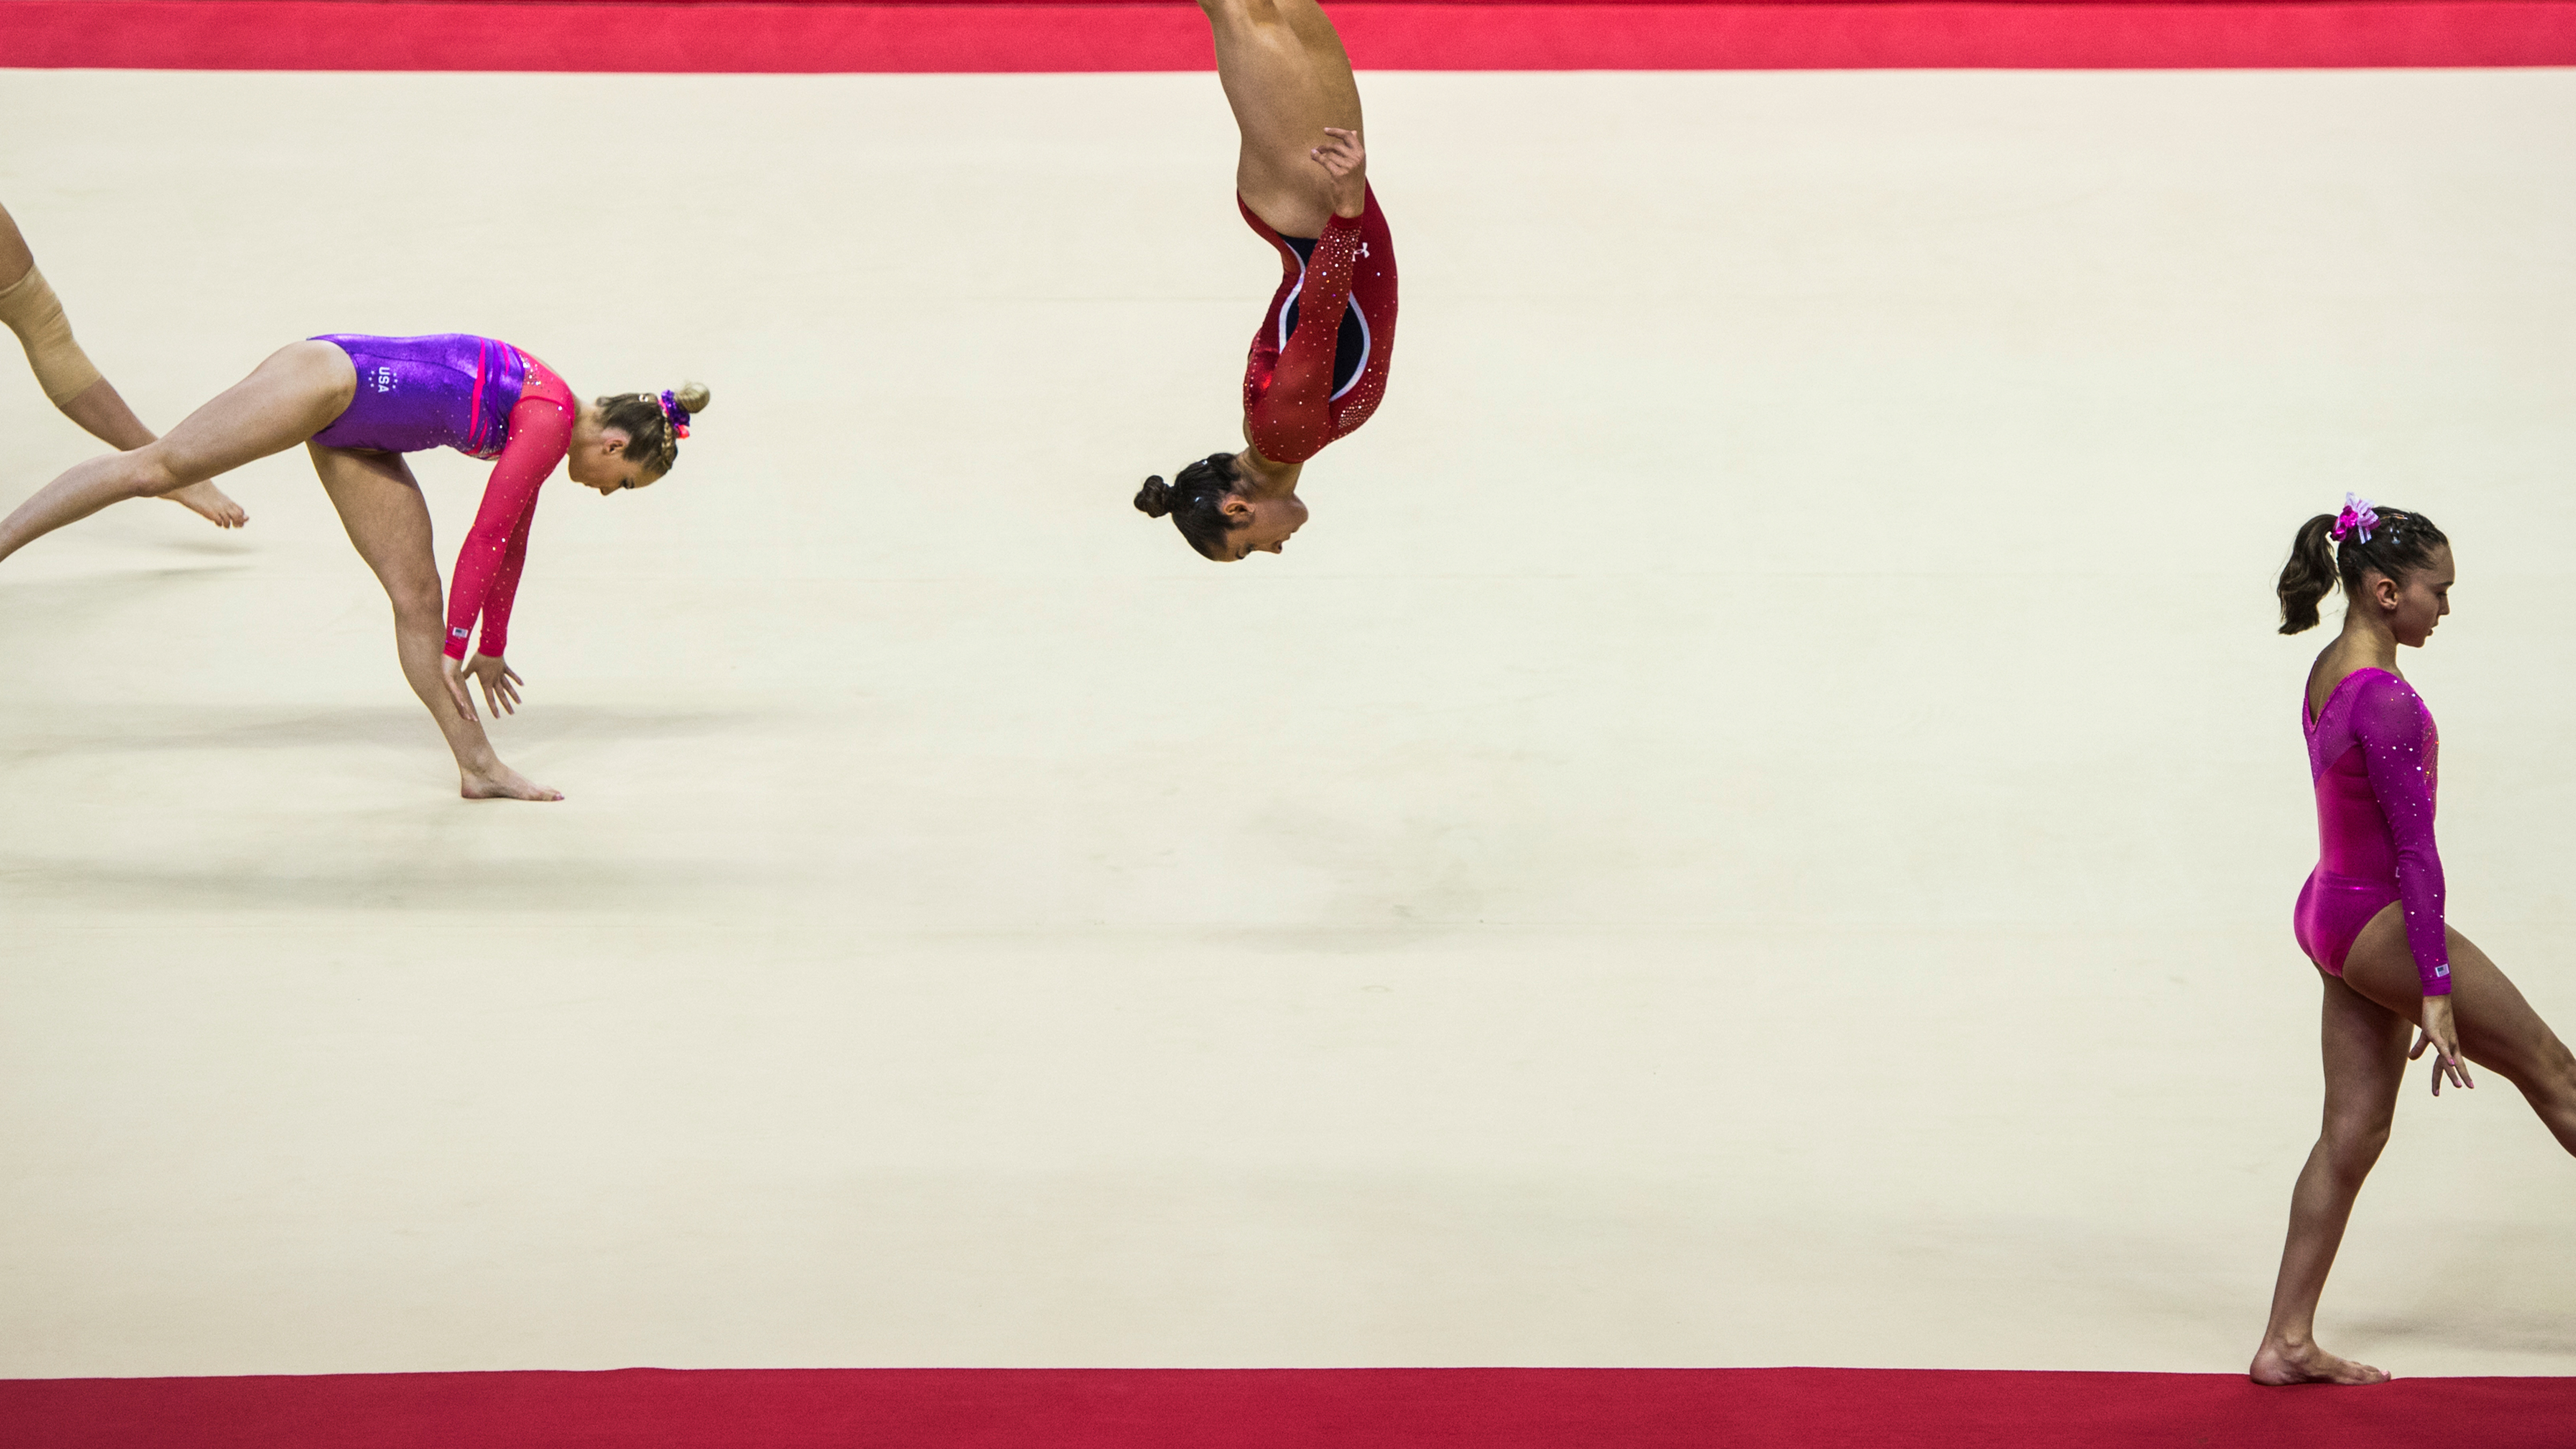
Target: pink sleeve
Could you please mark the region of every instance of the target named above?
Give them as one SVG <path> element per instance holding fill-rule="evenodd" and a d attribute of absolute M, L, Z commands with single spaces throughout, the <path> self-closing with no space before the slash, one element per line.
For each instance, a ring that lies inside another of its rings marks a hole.
<path fill-rule="evenodd" d="M 510 538 L 502 560 L 487 593 L 482 615 L 479 651 L 490 657 L 501 658 L 506 648 L 508 622 L 525 559 L 527 542 L 537 500 L 532 496 Z"/>
<path fill-rule="evenodd" d="M 1332 216 L 1308 259 L 1298 300 L 1298 325 L 1281 352 L 1265 393 L 1247 418 L 1249 439 L 1264 457 L 1275 462 L 1302 462 L 1321 450 L 1332 437 L 1330 402 L 1339 331 L 1346 317 L 1363 230 L 1362 220 Z"/>
<path fill-rule="evenodd" d="M 511 410 L 507 437 L 453 571 L 448 597 L 446 655 L 462 661 L 478 615 L 483 625 L 478 651 L 488 657 L 500 657 L 506 646 L 507 623 L 524 559 L 527 536 L 539 488 L 568 450 L 571 411 L 548 399 L 524 399 Z"/>
<path fill-rule="evenodd" d="M 2395 845 L 2398 896 L 2404 911 L 2406 937 L 2417 967 L 2423 995 L 2446 995 L 2451 989 L 2445 922 L 2445 879 L 2433 834 L 2439 746 L 2429 715 L 2410 685 L 2384 673 L 2361 684 L 2351 717 L 2353 729 L 2363 748 L 2368 778 Z"/>

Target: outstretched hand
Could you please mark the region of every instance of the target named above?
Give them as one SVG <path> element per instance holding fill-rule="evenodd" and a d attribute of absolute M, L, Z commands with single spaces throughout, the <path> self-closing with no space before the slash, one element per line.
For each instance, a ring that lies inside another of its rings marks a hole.
<path fill-rule="evenodd" d="M 495 714 L 513 714 L 519 698 L 517 686 L 524 681 L 500 658 L 477 654 L 463 664 L 450 657 L 442 656 L 442 679 L 461 716 L 468 721 L 479 720 L 467 681 L 479 683 L 484 695 L 486 704 Z"/>
<path fill-rule="evenodd" d="M 2446 995 L 2423 997 L 2423 1019 L 2418 1037 L 2408 1054 L 2409 1060 L 2419 1059 L 2429 1046 L 2436 1048 L 2436 1058 L 2431 1077 L 2432 1094 L 2439 1097 L 2446 1076 L 2455 1085 L 2467 1090 L 2474 1087 L 2458 1048 L 2450 998 Z"/>
<path fill-rule="evenodd" d="M 1311 149 L 1310 155 L 1329 175 L 1334 214 L 1347 219 L 1357 219 L 1365 213 L 1366 181 L 1365 175 L 1366 155 L 1360 135 L 1355 131 L 1326 127 L 1324 144 Z"/>
<path fill-rule="evenodd" d="M 486 707 L 497 714 L 514 714 L 519 698 L 518 685 L 524 682 L 500 657 L 490 657 L 476 654 L 464 666 L 462 674 L 480 684 Z"/>

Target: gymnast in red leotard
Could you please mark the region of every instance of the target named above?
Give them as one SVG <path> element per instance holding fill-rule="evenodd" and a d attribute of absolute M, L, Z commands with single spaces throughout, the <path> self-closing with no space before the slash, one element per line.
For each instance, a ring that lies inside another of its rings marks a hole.
<path fill-rule="evenodd" d="M 166 496 L 303 442 L 354 544 L 385 586 L 394 606 L 398 653 L 407 680 L 434 717 L 454 754 L 465 798 L 562 799 L 499 762 L 476 712 L 470 685 L 480 685 L 487 709 L 514 714 L 521 677 L 504 660 L 508 626 L 540 486 L 561 461 L 573 480 L 604 495 L 651 485 L 669 471 L 692 414 L 707 406 L 707 390 L 692 384 L 674 392 L 625 394 L 583 402 L 542 361 L 502 341 L 465 334 L 404 338 L 327 335 L 289 345 L 155 443 L 79 464 L 0 521 L 0 560 L 36 538 L 126 498 Z M 495 464 L 474 523 L 459 552 L 444 611 L 426 507 L 403 453 L 449 447 Z"/>
<path fill-rule="evenodd" d="M 1246 223 L 1277 251 L 1283 275 L 1252 343 L 1243 384 L 1245 449 L 1212 454 L 1180 469 L 1171 483 L 1151 476 L 1136 496 L 1135 506 L 1152 518 L 1169 514 L 1186 540 L 1211 560 L 1235 561 L 1253 552 L 1278 552 L 1309 513 L 1295 491 L 1305 462 L 1329 443 L 1359 428 L 1375 411 L 1387 383 L 1397 317 L 1397 275 L 1391 232 L 1367 181 L 1360 101 L 1348 58 L 1316 0 L 1200 0 L 1213 28 L 1219 75 L 1240 129 L 1237 201 Z"/>
<path fill-rule="evenodd" d="M 2445 886 L 2433 832 L 2439 744 L 2430 712 L 2395 668 L 2397 647 L 2422 647 L 2448 609 L 2455 569 L 2447 538 L 2424 516 L 2351 498 L 2339 514 L 2318 515 L 2301 528 L 2278 586 L 2286 635 L 2317 625 L 2319 600 L 2340 583 L 2348 601 L 2342 630 L 2310 669 L 2301 714 L 2319 820 L 2320 860 L 2296 903 L 2293 931 L 2324 985 L 2325 1124 L 2295 1187 L 2289 1231 L 2264 1340 L 2248 1372 L 2258 1383 L 2378 1383 L 2388 1375 L 2319 1349 L 2313 1336 L 2315 1310 L 2358 1191 L 2387 1139 L 2405 1061 L 2435 1051 L 2433 1085 L 2473 1086 L 2465 1062 L 2474 1061 L 2516 1085 L 2564 1147 L 2576 1154 L 2576 1060 L 2490 959 L 2445 920 Z M 2409 1050 L 2409 1022 L 2421 1029 Z"/>

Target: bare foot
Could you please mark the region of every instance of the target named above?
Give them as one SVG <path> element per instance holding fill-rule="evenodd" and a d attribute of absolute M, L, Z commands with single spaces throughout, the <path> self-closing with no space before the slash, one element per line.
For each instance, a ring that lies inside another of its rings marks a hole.
<path fill-rule="evenodd" d="M 222 528 L 231 529 L 247 525 L 247 513 L 242 507 L 210 481 L 202 481 L 160 496 L 183 505 Z"/>
<path fill-rule="evenodd" d="M 2341 1358 L 2311 1344 L 2293 1345 L 2266 1341 L 2247 1372 L 2254 1383 L 2271 1386 L 2317 1383 L 2358 1385 L 2387 1382 L 2390 1376 L 2377 1368 Z"/>
<path fill-rule="evenodd" d="M 513 770 L 496 763 L 489 771 L 460 771 L 460 795 L 466 799 L 508 799 L 549 802 L 563 800 L 561 792 L 534 784 Z"/>

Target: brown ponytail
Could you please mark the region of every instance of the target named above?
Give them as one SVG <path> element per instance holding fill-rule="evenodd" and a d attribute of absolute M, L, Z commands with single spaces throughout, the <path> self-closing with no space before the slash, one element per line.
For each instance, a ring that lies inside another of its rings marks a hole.
<path fill-rule="evenodd" d="M 2292 551 L 2277 584 L 2282 621 L 2278 632 L 2290 636 L 2313 628 L 2320 622 L 2318 604 L 2336 586 L 2337 565 L 2328 536 L 2337 518 L 2334 514 L 2319 514 L 2302 525 L 2295 536 Z"/>

